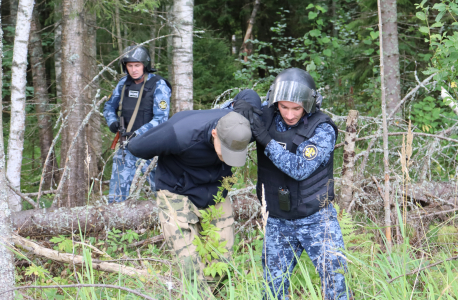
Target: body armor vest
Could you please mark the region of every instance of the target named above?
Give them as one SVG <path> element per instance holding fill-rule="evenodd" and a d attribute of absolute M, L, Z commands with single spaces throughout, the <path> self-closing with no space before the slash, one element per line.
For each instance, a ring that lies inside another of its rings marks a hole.
<path fill-rule="evenodd" d="M 170 83 L 159 75 L 158 74 L 146 81 L 138 112 L 131 130 L 133 132 L 152 120 L 154 116 L 153 112 L 154 102 L 154 94 L 156 89 L 156 85 L 159 80 L 163 79 L 169 87 L 171 89 Z M 121 116 L 123 116 L 125 121 L 125 126 L 127 129 L 129 122 L 130 122 L 138 100 L 143 83 L 135 84 L 134 80 L 129 76 L 125 83 L 126 87 L 124 93 L 124 98 L 122 104 Z"/>
<path fill-rule="evenodd" d="M 257 193 L 258 199 L 262 199 L 262 185 L 264 185 L 264 193 L 269 216 L 286 219 L 296 219 L 306 217 L 315 213 L 325 205 L 326 201 L 332 201 L 334 197 L 333 164 L 333 156 L 334 152 L 332 152 L 329 160 L 325 165 L 321 165 L 307 178 L 301 181 L 297 181 L 284 173 L 272 163 L 272 162 L 264 153 L 265 148 L 257 142 L 258 174 Z M 328 123 L 334 128 L 337 140 L 338 129 L 330 117 L 320 111 L 313 114 L 304 122 L 293 128 L 284 132 L 277 132 L 274 120 L 276 108 L 272 106 L 269 108 L 264 108 L 262 117 L 268 131 L 272 138 L 287 150 L 295 154 L 298 146 L 303 142 L 311 138 L 314 134 L 315 129 L 319 124 Z M 280 210 L 279 195 L 279 190 L 285 190 L 289 190 L 290 204 L 290 211 Z"/>

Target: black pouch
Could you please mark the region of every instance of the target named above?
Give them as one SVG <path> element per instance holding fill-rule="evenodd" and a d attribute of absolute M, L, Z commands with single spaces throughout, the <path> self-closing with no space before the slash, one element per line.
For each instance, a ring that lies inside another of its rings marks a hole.
<path fill-rule="evenodd" d="M 287 212 L 291 211 L 290 210 L 290 191 L 286 188 L 284 188 L 280 187 L 278 191 L 279 205 L 280 210 Z"/>

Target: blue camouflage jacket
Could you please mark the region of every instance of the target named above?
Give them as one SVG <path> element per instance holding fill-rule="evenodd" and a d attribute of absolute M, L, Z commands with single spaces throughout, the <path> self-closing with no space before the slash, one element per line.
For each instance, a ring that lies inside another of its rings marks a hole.
<path fill-rule="evenodd" d="M 310 176 L 321 164 L 325 165 L 329 160 L 335 145 L 335 132 L 331 125 L 326 123 L 322 123 L 315 130 L 315 134 L 309 139 L 300 144 L 297 148 L 296 153 L 292 153 L 285 149 L 279 144 L 275 140 L 271 140 L 266 147 L 264 153 L 282 172 L 299 181 L 303 180 Z M 279 112 L 276 114 L 275 119 L 276 130 L 282 133 L 298 125 L 289 126 L 284 122 Z M 311 160 L 305 159 L 303 155 L 304 148 L 309 145 L 313 145 L 316 146 L 317 154 L 315 158 Z M 298 122 L 303 122 L 303 118 Z"/>
<path fill-rule="evenodd" d="M 154 102 L 153 111 L 154 117 L 150 122 L 145 124 L 134 132 L 138 135 L 141 135 L 150 129 L 157 126 L 162 123 L 168 120 L 169 113 L 170 109 L 170 104 L 171 90 L 167 85 L 164 80 L 159 80 L 156 85 L 156 88 L 154 94 Z M 110 126 L 113 122 L 118 121 L 117 109 L 118 109 L 121 96 L 122 89 L 128 77 L 126 76 L 119 81 L 110 98 L 105 104 L 103 114 L 106 120 L 108 126 Z M 159 105 L 162 101 L 166 101 L 167 105 L 166 109 L 161 109 Z M 155 76 L 157 76 L 152 73 L 148 73 L 148 80 Z"/>

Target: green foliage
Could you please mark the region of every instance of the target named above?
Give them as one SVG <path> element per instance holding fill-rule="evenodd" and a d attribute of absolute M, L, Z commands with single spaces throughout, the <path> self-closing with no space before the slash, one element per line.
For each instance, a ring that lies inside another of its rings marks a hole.
<path fill-rule="evenodd" d="M 193 77 L 194 109 L 209 109 L 214 99 L 225 90 L 237 85 L 233 74 L 238 69 L 239 65 L 236 61 L 234 56 L 230 55 L 230 45 L 218 36 L 213 36 L 214 32 L 206 31 L 203 35 L 194 38 L 193 51 L 194 58 L 193 67 Z"/>
<path fill-rule="evenodd" d="M 219 228 L 212 224 L 213 220 L 220 218 L 223 214 L 222 207 L 217 209 L 213 204 L 206 209 L 199 211 L 202 216 L 201 224 L 202 230 L 200 233 L 201 237 L 195 236 L 193 243 L 197 247 L 196 250 L 207 265 L 203 272 L 206 276 L 210 275 L 214 277 L 218 274 L 221 276 L 228 271 L 228 265 L 224 262 L 212 261 L 215 259 L 219 259 L 220 255 L 228 251 L 224 248 L 227 242 L 227 241 L 220 242 Z M 227 177 L 222 180 L 222 185 L 218 188 L 218 192 L 214 197 L 215 204 L 222 203 L 226 200 L 223 195 L 225 190 L 231 190 L 231 186 L 237 181 L 235 177 Z"/>
<path fill-rule="evenodd" d="M 73 251 L 73 241 L 64 236 L 60 235 L 57 237 L 52 237 L 54 238 L 50 239 L 50 242 L 56 243 L 58 244 L 56 248 L 55 246 L 55 250 L 62 251 L 68 253 L 72 253 Z"/>
<path fill-rule="evenodd" d="M 139 234 L 134 231 L 129 229 L 122 237 L 120 242 L 127 241 L 129 244 L 133 242 L 133 240 L 138 240 L 139 238 Z"/>
<path fill-rule="evenodd" d="M 49 271 L 45 269 L 41 266 L 38 266 L 34 264 L 33 264 L 27 268 L 25 274 L 29 276 L 34 275 L 40 278 L 45 278 L 46 274 L 49 274 Z"/>

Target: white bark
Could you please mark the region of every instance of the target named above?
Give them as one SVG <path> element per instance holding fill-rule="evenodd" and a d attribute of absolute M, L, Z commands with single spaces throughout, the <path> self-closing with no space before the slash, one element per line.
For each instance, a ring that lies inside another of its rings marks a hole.
<path fill-rule="evenodd" d="M 175 0 L 173 6 L 173 45 L 172 68 L 172 80 L 173 84 L 172 101 L 175 106 L 175 112 L 193 109 L 193 12 L 194 0 Z"/>
<path fill-rule="evenodd" d="M 379 25 L 380 57 L 380 65 L 381 87 L 381 101 L 383 122 L 383 141 L 384 161 L 385 185 L 384 204 L 386 235 L 386 241 L 388 250 L 391 251 L 392 238 L 391 237 L 391 221 L 390 198 L 390 192 L 389 177 L 390 173 L 389 166 L 388 135 L 387 116 L 386 89 L 385 90 L 384 62 L 383 43 L 382 16 L 380 0 L 378 0 L 378 9 Z"/>
<path fill-rule="evenodd" d="M 16 188 L 20 189 L 20 180 L 24 140 L 25 120 L 25 104 L 26 98 L 25 94 L 26 84 L 26 73 L 28 45 L 32 15 L 34 4 L 34 0 L 20 0 L 19 3 L 13 52 L 12 73 L 11 96 L 11 112 L 10 135 L 8 145 L 8 153 L 7 176 L 12 185 Z M 12 211 L 21 211 L 21 198 L 14 193 L 10 193 L 8 198 L 9 202 L 9 206 Z"/>
<path fill-rule="evenodd" d="M 3 136 L 3 125 L 2 114 L 0 114 L 0 240 L 3 242 L 0 242 L 0 293 L 4 291 L 9 290 L 14 287 L 15 280 L 14 277 L 14 259 L 13 254 L 9 251 L 5 242 L 10 242 L 12 232 L 11 215 L 11 211 L 8 206 L 7 183 L 5 175 L 5 158 Z M 0 17 L 0 78 L 3 77 L 2 63 L 3 51 L 3 43 L 2 45 L 3 32 L 1 28 L 1 15 Z M 2 295 L 2 299 L 14 299 L 14 292 L 9 292 Z M 0 79 L 0 111 L 4 110 L 3 109 L 1 101 L 2 97 L 2 82 Z M 0 8 L 1 6 L 1 0 L 0 1 Z"/>

